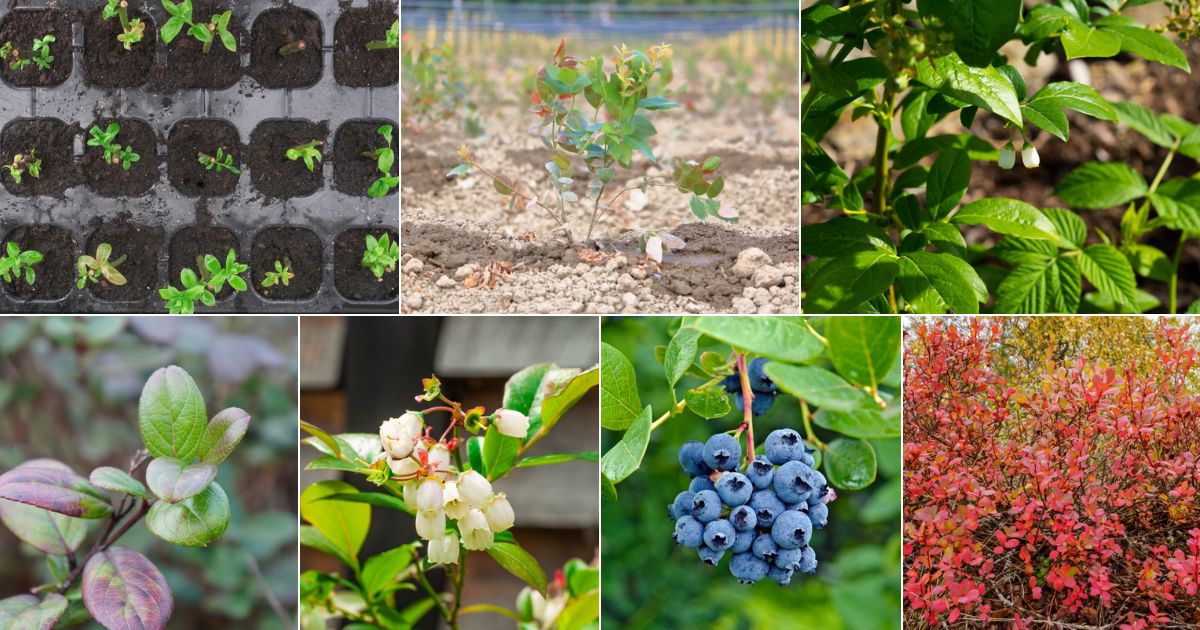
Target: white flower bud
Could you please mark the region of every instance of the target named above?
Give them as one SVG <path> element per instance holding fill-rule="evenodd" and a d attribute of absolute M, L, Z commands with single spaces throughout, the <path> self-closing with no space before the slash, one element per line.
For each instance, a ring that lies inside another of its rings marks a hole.
<path fill-rule="evenodd" d="M 430 478 L 423 481 L 418 486 L 416 495 L 417 509 L 423 511 L 442 511 L 443 507 L 443 491 L 441 483 L 435 479 Z"/>
<path fill-rule="evenodd" d="M 402 459 L 411 455 L 419 430 L 415 433 L 409 430 L 410 422 L 406 422 L 403 418 L 392 418 L 385 421 L 380 425 L 379 434 L 382 447 L 392 458 Z M 415 414 L 405 414 L 405 417 L 411 415 L 415 416 Z"/>
<path fill-rule="evenodd" d="M 493 414 L 493 419 L 499 432 L 503 435 L 522 439 L 526 438 L 529 428 L 530 422 L 526 415 L 514 410 L 506 409 L 501 408 Z"/>
<path fill-rule="evenodd" d="M 419 464 L 413 457 L 405 457 L 407 458 L 390 459 L 388 463 L 391 470 L 394 476 L 409 477 L 418 472 Z"/>
<path fill-rule="evenodd" d="M 494 542 L 494 536 L 488 525 L 486 518 L 479 509 L 471 509 L 465 517 L 458 522 L 464 547 L 469 550 L 484 550 L 490 548 Z"/>
<path fill-rule="evenodd" d="M 457 490 L 460 498 L 474 508 L 480 508 L 484 506 L 492 493 L 491 483 L 475 470 L 470 470 L 461 474 L 458 479 Z"/>
<path fill-rule="evenodd" d="M 1026 142 L 1023 147 L 1021 155 L 1023 164 L 1028 168 L 1037 168 L 1040 164 L 1040 157 L 1037 150 L 1032 143 Z"/>
<path fill-rule="evenodd" d="M 440 510 L 435 511 L 420 511 L 417 513 L 415 523 L 418 536 L 426 540 L 431 540 L 443 536 L 445 529 L 445 513 Z"/>
<path fill-rule="evenodd" d="M 457 487 L 457 481 L 450 481 L 445 484 L 443 491 L 443 506 L 446 513 L 450 519 L 459 520 L 463 518 L 471 508 L 465 501 L 461 500 Z"/>
<path fill-rule="evenodd" d="M 1006 170 L 1012 169 L 1015 165 L 1016 155 L 1013 144 L 1010 140 L 1002 149 L 999 156 L 998 163 L 999 167 Z"/>
<path fill-rule="evenodd" d="M 404 502 L 411 508 L 416 509 L 417 493 L 417 483 L 412 481 L 408 482 L 400 483 L 402 489 Z"/>
<path fill-rule="evenodd" d="M 516 603 L 516 611 L 521 620 L 525 622 L 540 621 L 545 610 L 546 602 L 544 596 L 539 592 L 529 587 L 525 587 L 519 594 Z"/>
<path fill-rule="evenodd" d="M 428 543 L 427 559 L 431 562 L 437 564 L 457 564 L 459 560 L 459 539 L 457 533 L 451 531 L 446 533 L 440 538 L 431 539 Z"/>
<path fill-rule="evenodd" d="M 490 528 L 493 532 L 502 532 L 512 527 L 515 521 L 515 517 L 514 512 L 504 493 L 499 493 L 489 500 L 483 510 L 485 516 Z"/>

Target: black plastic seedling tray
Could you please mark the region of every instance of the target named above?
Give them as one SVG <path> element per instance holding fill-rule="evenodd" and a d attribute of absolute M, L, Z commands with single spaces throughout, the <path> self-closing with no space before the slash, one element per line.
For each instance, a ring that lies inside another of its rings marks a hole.
<path fill-rule="evenodd" d="M 214 11 L 233 10 L 230 29 L 238 39 L 238 53 L 229 53 L 217 40 L 208 55 L 201 54 L 199 43 L 182 33 L 167 47 L 158 39 L 158 29 L 168 17 L 159 0 L 131 0 L 131 16 L 146 21 L 145 38 L 127 54 L 116 40 L 118 21 L 99 19 L 104 0 L 11 1 L 0 12 L 0 46 L 6 37 L 27 52 L 32 37 L 55 33 L 51 51 L 57 57 L 51 71 L 14 71 L 0 63 L 0 164 L 34 145 L 43 161 L 43 177 L 17 184 L 0 171 L 0 244 L 11 240 L 46 254 L 35 284 L 0 282 L 0 312 L 164 312 L 158 289 L 170 283 L 179 288 L 179 269 L 196 266 L 195 255 L 211 252 L 223 261 L 228 247 L 236 247 L 240 261 L 249 265 L 248 290 L 231 297 L 226 286 L 214 308 L 198 306 L 199 312 L 397 311 L 398 273 L 389 273 L 379 283 L 360 263 L 365 233 L 398 235 L 398 196 L 367 197 L 375 165 L 359 154 L 382 145 L 374 130 L 383 123 L 394 126 L 393 149 L 399 154 L 398 50 L 365 53 L 362 39 L 384 39 L 384 31 L 398 16 L 395 2 L 312 0 L 288 3 L 259 0 L 193 1 L 195 22 L 206 21 Z M 75 260 L 104 241 L 129 258 L 119 267 L 129 282 L 122 287 L 94 285 L 76 289 Z M 86 142 L 88 127 L 114 120 L 122 126 L 118 140 L 142 154 L 129 173 L 116 174 Z M 295 138 L 323 138 L 324 162 L 311 174 L 299 163 L 270 159 L 279 147 Z M 242 172 L 240 176 L 197 168 L 195 153 L 206 143 L 223 145 Z M 276 258 L 288 257 L 297 276 L 289 285 L 264 291 L 259 283 Z M 317 41 L 280 65 L 272 52 L 290 40 Z"/>

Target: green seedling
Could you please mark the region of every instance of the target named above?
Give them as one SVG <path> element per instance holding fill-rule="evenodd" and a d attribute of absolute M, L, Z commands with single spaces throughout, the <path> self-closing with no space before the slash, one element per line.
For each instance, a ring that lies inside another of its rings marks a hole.
<path fill-rule="evenodd" d="M 6 246 L 5 256 L 0 257 L 0 277 L 9 282 L 14 282 L 13 275 L 18 281 L 22 276 L 22 269 L 24 273 L 24 278 L 27 284 L 33 285 L 36 277 L 33 267 L 44 260 L 44 254 L 35 250 L 22 251 L 19 245 L 13 241 L 9 241 Z"/>
<path fill-rule="evenodd" d="M 201 268 L 207 287 L 215 293 L 221 291 L 226 282 L 236 291 L 247 291 L 247 283 L 239 276 L 248 270 L 248 265 L 237 262 L 237 255 L 235 249 L 229 249 L 223 266 L 217 257 L 211 254 L 207 254 L 197 260 Z"/>
<path fill-rule="evenodd" d="M 232 15 L 231 11 L 213 15 L 207 24 L 193 22 L 191 0 L 185 0 L 177 4 L 167 0 L 162 0 L 163 7 L 172 17 L 164 24 L 160 31 L 160 36 L 164 44 L 170 44 L 187 25 L 188 34 L 203 44 L 203 53 L 208 54 L 211 49 L 212 42 L 219 37 L 225 48 L 231 52 L 237 52 L 237 44 L 236 39 L 227 28 Z"/>
<path fill-rule="evenodd" d="M 376 161 L 377 168 L 383 175 L 373 182 L 368 191 L 368 196 L 376 198 L 386 196 L 392 189 L 397 187 L 399 183 L 399 177 L 391 174 L 391 170 L 395 160 L 395 155 L 391 145 L 394 128 L 390 125 L 382 125 L 377 129 L 378 134 L 382 136 L 386 144 L 381 148 L 361 153 L 363 157 Z"/>
<path fill-rule="evenodd" d="M 31 148 L 28 152 L 23 154 L 19 153 L 14 155 L 13 162 L 2 167 L 8 171 L 14 182 L 18 185 L 22 183 L 23 175 L 27 173 L 34 178 L 40 178 L 42 162 L 36 155 L 35 150 Z"/>
<path fill-rule="evenodd" d="M 377 40 L 368 42 L 365 46 L 367 50 L 374 50 L 397 49 L 399 46 L 399 21 L 398 18 L 386 32 L 386 39 L 381 41 Z"/>
<path fill-rule="evenodd" d="M 310 172 L 314 170 L 316 162 L 322 161 L 323 157 L 318 147 L 323 145 L 323 141 L 317 140 L 313 140 L 305 144 L 290 148 L 286 152 L 287 159 L 294 161 L 301 158 Z"/>
<path fill-rule="evenodd" d="M 113 261 L 108 261 L 113 249 L 109 243 L 100 243 L 97 247 L 95 256 L 83 255 L 78 258 L 76 266 L 79 276 L 76 284 L 78 289 L 83 289 L 88 282 L 99 283 L 101 278 L 113 285 L 118 286 L 126 284 L 126 279 L 116 268 L 125 261 L 127 257 L 123 255 Z"/>
<path fill-rule="evenodd" d="M 297 40 L 299 41 L 292 42 L 283 46 L 278 49 L 278 54 L 281 56 L 285 56 L 298 53 L 306 49 L 307 45 L 304 40 Z"/>
<path fill-rule="evenodd" d="M 398 264 L 400 255 L 399 250 L 399 243 L 392 243 L 388 234 L 383 235 L 377 239 L 369 233 L 365 239 L 365 250 L 362 258 L 361 265 L 367 268 L 381 281 L 384 274 L 394 271 Z"/>
<path fill-rule="evenodd" d="M 210 307 L 215 305 L 216 301 L 214 295 L 190 268 L 184 268 L 180 273 L 180 278 L 183 289 L 177 289 L 170 285 L 159 289 L 159 294 L 164 300 L 169 313 L 174 314 L 193 314 L 195 310 L 195 302 L 199 301 L 203 304 Z"/>
<path fill-rule="evenodd" d="M 275 272 L 269 271 L 265 273 L 265 277 L 260 283 L 263 288 L 267 288 L 279 285 L 288 286 L 291 279 L 295 277 L 291 269 L 290 261 L 286 256 L 282 261 L 278 260 L 274 261 Z"/>
<path fill-rule="evenodd" d="M 140 155 L 133 151 L 132 147 L 116 144 L 115 140 L 120 131 L 119 123 L 112 122 L 102 131 L 98 125 L 93 125 L 89 130 L 90 137 L 87 141 L 87 146 L 99 147 L 103 149 L 104 160 L 114 165 L 120 164 L 125 171 L 130 170 L 132 163 L 140 160 Z"/>
<path fill-rule="evenodd" d="M 232 165 L 233 159 L 233 155 L 224 153 L 223 147 L 219 147 L 214 157 L 204 153 L 198 153 L 198 160 L 207 170 L 211 170 L 215 169 L 219 172 L 223 170 L 227 171 L 240 175 L 242 171 Z"/>
<path fill-rule="evenodd" d="M 128 0 L 109 0 L 102 13 L 102 19 L 107 20 L 115 17 L 119 19 L 123 32 L 117 35 L 117 40 L 122 43 L 125 50 L 130 51 L 133 44 L 140 42 L 143 38 L 145 27 L 144 23 L 139 19 L 129 20 L 128 15 Z"/>
<path fill-rule="evenodd" d="M 0 49 L 0 60 L 8 61 L 10 69 L 21 70 L 35 63 L 39 69 L 46 70 L 50 69 L 55 58 L 50 52 L 50 44 L 57 40 L 55 36 L 47 34 L 40 38 L 34 39 L 31 57 L 27 58 L 21 56 L 19 49 L 14 46 L 11 41 L 6 42 Z"/>

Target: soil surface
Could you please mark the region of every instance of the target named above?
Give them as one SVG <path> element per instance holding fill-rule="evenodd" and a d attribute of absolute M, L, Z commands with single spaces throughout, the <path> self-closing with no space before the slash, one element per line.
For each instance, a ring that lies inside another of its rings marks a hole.
<path fill-rule="evenodd" d="M 200 267 L 197 258 L 209 254 L 216 256 L 223 266 L 229 249 L 238 249 L 238 242 L 233 232 L 228 228 L 216 226 L 190 226 L 178 230 L 171 239 L 168 273 L 168 283 L 181 290 L 180 273 L 185 268 L 190 268 L 201 278 Z M 227 283 L 221 290 L 214 294 L 219 302 L 235 293 Z M 240 254 L 239 262 L 246 262 Z"/>
<path fill-rule="evenodd" d="M 321 48 L 323 40 L 321 21 L 309 10 L 292 7 L 264 10 L 256 19 L 252 27 L 250 56 L 251 62 L 246 72 L 266 88 L 293 88 L 310 86 L 316 83 L 322 74 L 323 56 Z M 304 46 L 299 51 L 283 55 L 279 54 L 280 48 L 292 44 Z"/>
<path fill-rule="evenodd" d="M 274 119 L 261 122 L 252 132 L 247 160 L 253 184 L 259 191 L 268 196 L 278 198 L 303 197 L 322 189 L 323 162 L 316 162 L 310 172 L 302 159 L 289 160 L 286 156 L 288 149 L 305 144 L 313 140 L 326 141 L 328 134 L 327 124 L 297 119 Z M 324 154 L 326 148 L 322 145 L 317 148 Z"/>
<path fill-rule="evenodd" d="M 392 242 L 396 242 L 397 235 L 395 231 L 376 228 L 360 228 L 348 230 L 339 235 L 334 244 L 334 284 L 339 293 L 348 300 L 361 301 L 383 301 L 395 298 L 398 291 L 397 275 L 399 270 L 384 274 L 381 278 L 376 278 L 372 272 L 361 264 L 363 253 L 365 249 L 365 237 L 369 234 L 378 238 L 387 233 Z"/>
<path fill-rule="evenodd" d="M 223 149 L 225 154 L 233 156 L 232 166 L 239 169 L 243 168 L 241 158 L 243 152 L 237 128 L 227 121 L 216 119 L 186 119 L 178 122 L 172 127 L 168 139 L 167 171 L 170 184 L 188 196 L 219 196 L 231 194 L 235 189 L 240 175 L 224 169 L 206 169 L 199 161 L 199 153 L 215 157 L 218 148 Z"/>
<path fill-rule="evenodd" d="M 103 87 L 129 87 L 142 85 L 147 81 L 154 58 L 155 47 L 158 40 L 158 26 L 150 16 L 141 10 L 130 9 L 127 13 L 130 20 L 140 19 L 144 25 L 142 41 L 132 45 L 130 50 L 125 50 L 123 43 L 116 39 L 123 31 L 118 17 L 107 20 L 102 19 L 103 6 L 98 6 L 84 21 L 83 69 L 86 82 Z"/>
<path fill-rule="evenodd" d="M 89 187 L 98 194 L 108 197 L 137 197 L 149 193 L 158 181 L 160 158 L 157 152 L 157 137 L 151 125 L 145 121 L 127 118 L 101 118 L 91 123 L 103 130 L 114 121 L 121 127 L 114 142 L 124 147 L 129 146 L 141 157 L 131 165 L 127 172 L 119 162 L 115 164 L 103 158 L 103 148 L 85 145 L 89 133 L 84 134 L 85 151 L 81 159 L 81 166 Z"/>
<path fill-rule="evenodd" d="M 33 250 L 41 252 L 44 256 L 43 261 L 34 266 L 35 282 L 31 285 L 26 283 L 24 273 L 18 278 L 14 276 L 12 281 L 3 281 L 4 287 L 9 295 L 22 300 L 54 300 L 62 298 L 73 288 L 76 275 L 74 268 L 77 244 L 70 232 L 60 227 L 51 225 L 29 225 L 15 228 L 4 238 L 4 245 L 11 241 L 17 243 L 23 251 Z"/>
<path fill-rule="evenodd" d="M 184 89 L 206 88 L 221 89 L 233 86 L 241 76 L 240 53 L 230 51 L 224 47 L 219 37 L 215 37 L 207 54 L 203 50 L 203 43 L 187 34 L 186 28 L 166 46 L 166 63 L 153 66 L 147 90 L 158 92 L 169 92 Z M 222 13 L 230 8 L 203 0 L 194 0 L 193 5 L 193 22 L 207 24 L 213 14 Z M 237 40 L 239 51 L 243 50 L 247 39 L 245 30 L 241 23 L 244 16 L 234 12 L 227 28 Z"/>
<path fill-rule="evenodd" d="M 144 309 L 148 303 L 158 301 L 158 254 L 165 240 L 165 230 L 159 226 L 149 226 L 121 221 L 99 225 L 88 238 L 84 253 L 94 256 L 97 248 L 102 243 L 109 243 L 113 249 L 110 260 L 114 261 L 123 255 L 127 258 L 118 265 L 118 270 L 126 279 L 126 284 L 120 286 L 112 285 L 102 278 L 98 283 L 88 283 L 88 288 L 99 300 L 125 302 L 138 302 L 138 309 Z"/>
<path fill-rule="evenodd" d="M 16 154 L 29 155 L 31 150 L 41 161 L 40 177 L 32 177 L 26 168 L 20 184 L 15 183 L 8 170 L 0 170 L 0 180 L 10 193 L 22 196 L 61 196 L 66 189 L 77 184 L 81 177 L 74 159 L 73 144 L 78 128 L 53 118 L 21 118 L 10 121 L 0 133 L 0 163 L 7 165 L 12 164 Z"/>
<path fill-rule="evenodd" d="M 351 121 L 344 123 L 337 129 L 334 140 L 333 167 L 334 184 L 337 190 L 352 195 L 365 195 L 373 182 L 384 175 L 378 170 L 376 159 L 372 157 L 365 157 L 362 153 L 372 153 L 385 145 L 384 137 L 377 131 L 382 125 L 390 125 L 392 129 L 391 148 L 394 154 L 398 149 L 399 136 L 395 122 L 381 119 Z M 388 195 L 394 195 L 397 189 L 393 189 Z M 393 164 L 391 175 L 396 172 Z"/>
<path fill-rule="evenodd" d="M 251 283 L 257 293 L 270 300 L 305 300 L 315 295 L 323 280 L 322 244 L 317 234 L 308 229 L 297 227 L 273 227 L 262 229 L 255 235 L 251 251 Z M 274 261 L 280 261 L 289 266 L 294 276 L 286 286 L 279 285 L 263 288 L 262 283 L 268 271 L 275 272 Z"/>
<path fill-rule="evenodd" d="M 12 69 L 9 62 L 0 63 L 0 76 L 9 84 L 22 87 L 43 87 L 63 84 L 71 74 L 73 67 L 71 19 L 66 12 L 52 9 L 11 10 L 0 23 L 0 45 L 11 41 L 16 51 L 22 58 L 31 59 L 34 55 L 32 47 L 35 39 L 51 34 L 56 38 L 50 45 L 50 53 L 54 58 L 47 71 L 32 63 L 21 69 Z"/>
<path fill-rule="evenodd" d="M 365 47 L 368 42 L 385 40 L 387 31 L 398 17 L 396 2 L 371 0 L 369 8 L 348 8 L 339 18 L 335 25 L 333 62 L 334 76 L 337 83 L 349 87 L 378 87 L 392 85 L 399 81 L 399 53 L 398 49 L 369 50 Z"/>

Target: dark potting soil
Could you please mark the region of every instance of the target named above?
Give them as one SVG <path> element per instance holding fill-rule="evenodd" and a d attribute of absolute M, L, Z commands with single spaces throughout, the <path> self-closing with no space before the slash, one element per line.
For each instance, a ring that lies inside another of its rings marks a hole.
<path fill-rule="evenodd" d="M 209 254 L 216 256 L 223 266 L 229 249 L 238 249 L 238 242 L 233 232 L 228 228 L 216 226 L 191 226 L 179 229 L 171 239 L 169 255 L 168 276 L 168 283 L 177 288 L 183 289 L 179 274 L 185 268 L 189 268 L 201 278 L 201 267 L 196 258 Z M 233 290 L 226 284 L 216 295 L 217 300 L 223 300 L 232 294 Z M 244 256 L 239 252 L 237 261 L 245 263 Z"/>
<path fill-rule="evenodd" d="M 398 49 L 368 50 L 366 44 L 372 41 L 384 41 L 388 30 L 398 17 L 396 3 L 373 0 L 367 8 L 351 9 L 344 11 L 336 22 L 334 35 L 333 62 L 335 80 L 338 84 L 350 87 L 378 87 L 396 84 L 399 79 L 399 53 Z"/>
<path fill-rule="evenodd" d="M 384 274 L 382 278 L 376 278 L 372 272 L 361 264 L 363 253 L 365 249 L 365 237 L 369 234 L 378 238 L 387 233 L 393 243 L 398 237 L 396 231 L 377 228 L 358 228 L 346 231 L 337 237 L 334 246 L 334 284 L 339 293 L 348 300 L 361 301 L 381 301 L 393 299 L 397 296 L 399 287 L 397 270 Z"/>
<path fill-rule="evenodd" d="M 261 229 L 254 237 L 251 252 L 251 283 L 258 294 L 269 300 L 301 300 L 311 298 L 321 286 L 323 278 L 322 244 L 316 233 L 305 228 L 281 226 Z M 263 288 L 262 283 L 268 271 L 275 272 L 274 264 L 277 260 L 289 266 L 293 276 L 287 286 L 279 285 Z"/>
<path fill-rule="evenodd" d="M 124 147 L 129 146 L 141 157 L 132 164 L 127 172 L 120 163 L 114 163 L 103 158 L 103 148 L 96 146 L 87 146 L 86 142 L 90 136 L 85 129 L 84 138 L 84 153 L 81 159 L 81 164 L 88 186 L 99 195 L 110 197 L 137 197 L 149 193 L 158 181 L 160 158 L 157 152 L 157 139 L 154 130 L 150 124 L 142 120 L 129 118 L 101 118 L 93 122 L 93 126 L 98 126 L 102 130 L 115 121 L 121 128 L 114 142 Z"/>
<path fill-rule="evenodd" d="M 2 245 L 6 247 L 8 242 L 16 242 L 23 251 L 33 250 L 41 252 L 44 256 L 43 262 L 34 265 L 35 281 L 32 285 L 26 283 L 24 272 L 19 279 L 15 275 L 11 281 L 3 281 L 4 287 L 8 294 L 20 300 L 55 300 L 66 296 L 73 286 L 76 275 L 74 267 L 77 243 L 69 231 L 55 225 L 27 225 L 15 228 L 6 235 Z"/>
<path fill-rule="evenodd" d="M 224 153 L 233 156 L 232 166 L 242 169 L 242 147 L 237 128 L 222 119 L 186 119 L 178 122 L 171 129 L 168 140 L 167 170 L 170 184 L 188 196 L 215 196 L 228 195 L 235 190 L 240 175 L 224 169 L 206 169 L 199 161 L 199 153 L 215 157 L 218 148 L 223 149 Z"/>
<path fill-rule="evenodd" d="M 131 6 L 128 15 L 129 20 L 140 19 L 144 26 L 143 39 L 126 50 L 117 37 L 123 32 L 118 16 L 107 20 L 102 19 L 103 6 L 99 6 L 87 18 L 84 25 L 83 69 L 86 83 L 103 87 L 129 87 L 141 85 L 147 81 L 153 61 L 158 29 L 157 25 L 149 15 Z"/>
<path fill-rule="evenodd" d="M 253 185 L 261 192 L 269 197 L 284 198 L 307 196 L 319 190 L 323 182 L 322 163 L 314 162 L 314 169 L 310 172 L 302 159 L 289 160 L 286 156 L 288 149 L 316 140 L 325 142 L 328 132 L 326 123 L 320 123 L 299 119 L 270 119 L 262 122 L 252 131 L 247 160 Z M 326 149 L 323 145 L 318 147 L 324 155 Z"/>
<path fill-rule="evenodd" d="M 377 131 L 382 125 L 390 125 L 392 129 L 391 149 L 395 155 L 398 150 L 399 135 L 395 122 L 379 119 L 349 121 L 342 124 L 336 131 L 333 148 L 333 165 L 334 183 L 337 190 L 352 195 L 365 195 L 373 182 L 384 175 L 377 169 L 377 163 L 375 157 L 365 157 L 363 153 L 372 153 L 385 145 L 384 137 Z M 397 165 L 393 163 L 390 174 L 395 176 Z M 394 195 L 397 189 L 393 188 L 388 195 Z"/>
<path fill-rule="evenodd" d="M 161 227 L 125 222 L 102 224 L 90 235 L 83 253 L 94 256 L 97 248 L 102 242 L 112 246 L 111 262 L 123 256 L 127 258 L 118 265 L 118 270 L 126 279 L 126 284 L 120 286 L 112 285 L 102 278 L 98 283 L 88 283 L 87 287 L 97 299 L 108 301 L 131 302 L 136 301 L 143 305 L 147 302 L 158 300 L 158 253 L 165 239 L 165 230 Z"/>
<path fill-rule="evenodd" d="M 16 184 L 8 170 L 0 170 L 0 179 L 7 190 L 13 194 L 23 196 L 57 196 L 78 182 L 80 175 L 73 158 L 73 145 L 76 128 L 55 118 L 17 118 L 6 125 L 0 133 L 0 164 L 11 165 L 16 154 L 28 155 L 32 151 L 41 161 L 41 177 L 33 178 L 26 169 L 20 184 Z"/>
<path fill-rule="evenodd" d="M 54 58 L 48 70 L 42 70 L 34 62 L 18 70 L 10 68 L 11 59 L 0 63 L 0 76 L 11 85 L 23 87 L 60 85 L 71 75 L 73 66 L 72 47 L 72 22 L 67 12 L 50 9 L 14 9 L 0 23 L 0 47 L 9 41 L 22 59 L 32 59 L 34 55 L 32 46 L 34 40 L 51 34 L 56 38 L 50 45 L 50 53 Z"/>
<path fill-rule="evenodd" d="M 147 90 L 163 92 L 185 89 L 204 88 L 221 89 L 230 87 L 236 83 L 241 76 L 240 55 L 225 48 L 218 37 L 214 37 L 208 53 L 203 53 L 203 44 L 187 33 L 185 28 L 166 47 L 166 63 L 152 68 Z M 201 0 L 193 2 L 193 22 L 207 24 L 213 14 L 225 12 L 228 7 Z M 229 30 L 237 40 L 239 52 L 245 44 L 245 30 L 240 21 L 241 17 L 235 12 L 230 19 Z"/>
<path fill-rule="evenodd" d="M 319 80 L 323 66 L 323 54 L 321 48 L 323 40 L 321 21 L 311 11 L 293 7 L 267 9 L 258 15 L 252 27 L 251 40 L 251 62 L 246 72 L 266 88 L 294 88 L 311 86 Z M 284 55 L 279 54 L 280 48 L 291 44 L 304 45 L 300 51 Z"/>

